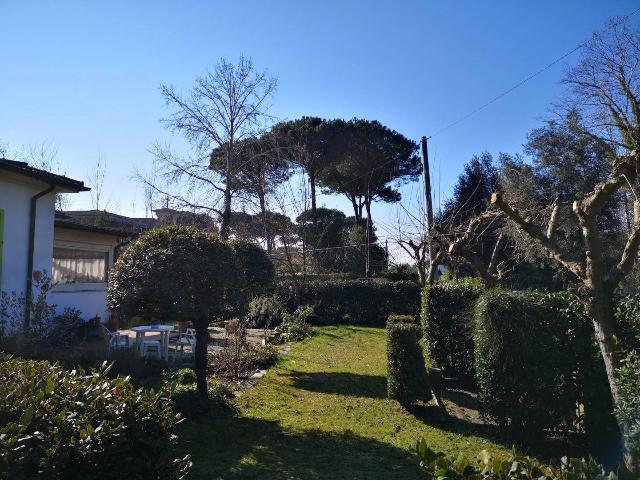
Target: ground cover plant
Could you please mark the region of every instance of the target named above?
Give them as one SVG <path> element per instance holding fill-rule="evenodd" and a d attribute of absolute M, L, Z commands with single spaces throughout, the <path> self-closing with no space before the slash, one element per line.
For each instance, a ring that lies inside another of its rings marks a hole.
<path fill-rule="evenodd" d="M 158 392 L 138 390 L 125 378 L 108 379 L 106 368 L 92 373 L 80 370 L 68 371 L 57 365 L 44 361 L 26 360 L 2 356 L 0 360 L 0 397 L 5 400 L 0 405 L 0 478 L 81 479 L 85 478 L 178 479 L 187 471 L 190 463 L 187 457 L 175 457 L 172 448 L 176 441 L 175 428 L 181 419 L 174 412 L 166 390 Z"/>

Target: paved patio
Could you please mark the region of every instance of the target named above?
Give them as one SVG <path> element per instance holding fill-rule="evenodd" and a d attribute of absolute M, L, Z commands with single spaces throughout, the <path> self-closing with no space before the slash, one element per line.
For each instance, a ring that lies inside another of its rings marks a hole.
<path fill-rule="evenodd" d="M 228 343 L 228 337 L 223 327 L 219 327 L 209 326 L 210 341 L 208 347 L 209 352 L 221 351 Z M 247 342 L 251 344 L 258 345 L 262 343 L 265 336 L 264 329 L 247 329 Z M 136 333 L 131 330 L 119 330 L 120 333 L 129 337 L 132 345 L 135 343 Z M 155 333 L 153 334 L 146 334 L 144 339 L 151 340 L 160 340 L 160 333 Z M 266 332 L 269 338 L 274 334 L 270 330 Z"/>

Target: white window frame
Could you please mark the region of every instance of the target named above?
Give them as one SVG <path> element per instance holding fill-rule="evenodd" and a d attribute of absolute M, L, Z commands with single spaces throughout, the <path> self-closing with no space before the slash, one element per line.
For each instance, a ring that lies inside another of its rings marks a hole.
<path fill-rule="evenodd" d="M 54 248 L 63 248 L 81 250 L 104 253 L 108 253 L 107 264 L 107 273 L 113 265 L 113 247 L 109 245 L 72 241 L 54 239 Z M 82 292 L 105 291 L 107 287 L 107 282 L 86 282 L 82 283 L 54 284 L 52 291 L 61 293 L 68 292 Z M 53 248 L 51 260 L 53 275 Z"/>

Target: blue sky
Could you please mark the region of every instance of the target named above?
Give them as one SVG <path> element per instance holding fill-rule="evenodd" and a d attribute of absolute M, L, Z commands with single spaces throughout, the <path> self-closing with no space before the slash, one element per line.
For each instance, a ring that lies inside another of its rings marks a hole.
<path fill-rule="evenodd" d="M 0 0 L 0 25 L 3 33 L 0 45 L 0 141 L 15 151 L 26 145 L 46 141 L 58 148 L 58 159 L 67 175 L 84 180 L 99 154 L 107 163 L 105 195 L 111 199 L 110 207 L 124 214 L 144 213 L 142 190 L 131 177 L 135 167 L 145 171 L 151 165 L 150 144 L 155 140 L 175 142 L 158 121 L 166 113 L 158 88 L 162 82 L 188 89 L 195 78 L 223 56 L 235 60 L 241 53 L 251 57 L 259 69 L 267 69 L 280 80 L 271 113 L 284 120 L 306 115 L 376 119 L 413 139 L 432 134 L 585 40 L 613 16 L 626 14 L 638 8 L 637 0 L 595 1 L 357 1 L 353 0 L 299 1 L 182 1 L 178 2 L 82 1 L 37 2 Z M 476 152 L 519 152 L 528 131 L 539 125 L 552 102 L 559 97 L 563 66 L 577 59 L 574 55 L 473 117 L 433 138 L 430 144 L 434 184 L 445 198 L 465 162 Z M 397 207 L 375 206 L 373 218 L 391 224 Z M 335 196 L 322 198 L 320 203 L 347 209 L 347 204 Z M 89 196 L 74 198 L 74 208 L 90 208 Z M 404 188 L 407 205 L 418 186 Z"/>

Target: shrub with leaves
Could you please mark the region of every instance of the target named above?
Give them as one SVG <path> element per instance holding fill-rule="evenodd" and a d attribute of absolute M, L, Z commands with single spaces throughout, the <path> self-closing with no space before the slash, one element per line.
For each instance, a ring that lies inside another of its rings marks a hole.
<path fill-rule="evenodd" d="M 248 307 L 247 320 L 250 325 L 255 328 L 263 328 L 267 329 L 277 325 L 281 322 L 286 308 L 276 295 L 271 296 L 260 296 L 251 300 Z"/>
<path fill-rule="evenodd" d="M 314 305 L 318 321 L 325 324 L 354 324 L 384 327 L 389 315 L 398 314 L 417 315 L 419 311 L 419 302 L 420 288 L 415 282 L 407 281 L 399 281 L 395 282 L 385 281 L 341 280 L 337 281 L 318 281 L 308 284 L 297 300 L 301 303 Z M 281 298 L 290 300 L 289 305 L 293 302 L 292 294 L 298 291 L 286 283 L 278 285 Z"/>
<path fill-rule="evenodd" d="M 276 331 L 280 333 L 280 339 L 285 342 L 292 341 L 300 341 L 312 335 L 313 328 L 307 323 L 307 319 L 314 314 L 314 308 L 310 306 L 305 307 L 300 307 L 292 314 L 286 313 L 284 314 L 282 323 L 277 327 Z"/>
<path fill-rule="evenodd" d="M 626 351 L 636 350 L 640 352 L 640 294 L 635 294 L 631 295 L 625 296 L 616 299 L 616 320 L 618 324 L 622 343 Z"/>
<path fill-rule="evenodd" d="M 418 324 L 419 326 L 419 320 L 416 316 L 408 315 L 390 315 L 387 320 L 387 326 L 391 324 L 399 323 Z"/>
<path fill-rule="evenodd" d="M 563 457 L 556 465 L 542 465 L 529 457 L 522 456 L 513 451 L 508 454 L 493 455 L 485 450 L 481 451 L 475 459 L 471 459 L 463 455 L 453 456 L 432 450 L 425 440 L 419 440 L 416 445 L 414 451 L 419 460 L 427 480 L 634 480 L 634 476 L 622 465 L 614 472 L 606 474 L 601 466 L 591 459 L 586 461 L 581 459 Z"/>
<path fill-rule="evenodd" d="M 596 349 L 592 327 L 581 303 L 574 297 L 566 293 L 551 294 L 533 291 L 521 293 L 500 289 L 493 289 L 484 292 L 478 301 L 475 314 L 475 366 L 481 412 L 496 423 L 512 438 L 524 441 L 536 441 L 552 429 L 562 433 L 576 428 L 581 419 L 577 415 L 579 403 L 584 406 L 586 430 L 594 438 L 603 437 L 609 428 L 614 428 L 614 418 L 603 363 Z"/>
<path fill-rule="evenodd" d="M 401 323 L 393 321 L 387 324 L 387 358 L 388 362 L 387 377 L 387 393 L 389 398 L 398 400 L 401 405 L 407 407 L 418 401 L 428 400 L 431 395 L 428 382 L 428 377 L 420 344 L 422 333 L 421 327 L 414 323 Z"/>
<path fill-rule="evenodd" d="M 628 355 L 619 371 L 619 377 L 621 400 L 621 405 L 616 413 L 621 420 L 628 425 L 627 439 L 628 445 L 636 459 L 640 459 L 640 353 L 634 352 Z"/>
<path fill-rule="evenodd" d="M 106 368 L 90 373 L 79 370 L 67 371 L 57 365 L 42 361 L 23 360 L 2 356 L 0 360 L 0 434 L 0 478 L 79 479 L 89 478 L 116 479 L 124 478 L 135 479 L 176 479 L 184 476 L 190 465 L 189 458 L 175 459 L 171 451 L 176 441 L 174 430 L 181 418 L 172 411 L 172 403 L 166 391 L 155 393 L 136 389 L 124 378 L 108 379 Z"/>
<path fill-rule="evenodd" d="M 447 375 L 457 376 L 473 381 L 475 377 L 474 364 L 473 317 L 476 301 L 481 291 L 481 286 L 477 281 L 469 280 L 454 282 L 440 282 L 424 288 L 422 294 L 421 319 L 424 329 L 424 344 L 429 358 L 432 365 L 445 371 Z"/>

